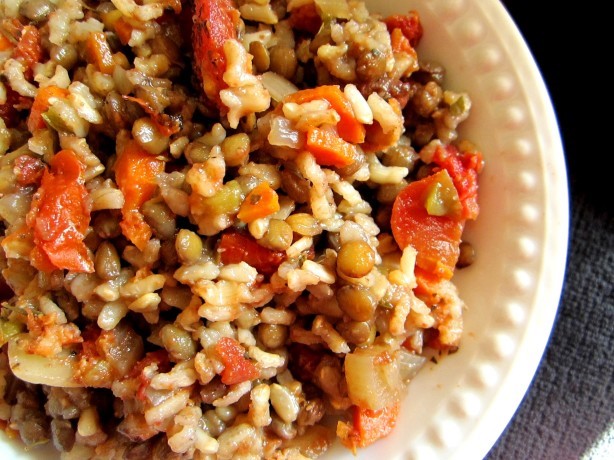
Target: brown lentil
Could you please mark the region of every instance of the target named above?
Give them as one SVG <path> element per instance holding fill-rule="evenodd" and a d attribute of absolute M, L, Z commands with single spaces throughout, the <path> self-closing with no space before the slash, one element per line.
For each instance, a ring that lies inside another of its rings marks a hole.
<path fill-rule="evenodd" d="M 347 342 L 356 345 L 365 345 L 369 343 L 370 339 L 374 338 L 375 328 L 373 325 L 368 322 L 349 321 L 347 322 L 340 322 L 335 326 L 337 330 Z"/>
<path fill-rule="evenodd" d="M 142 207 L 142 212 L 145 218 L 145 220 L 153 229 L 158 238 L 163 239 L 170 239 L 174 237 L 176 230 L 176 223 L 175 216 L 165 202 L 157 198 L 145 202 Z"/>
<path fill-rule="evenodd" d="M 455 266 L 459 268 L 464 268 L 472 265 L 475 261 L 476 256 L 475 249 L 471 243 L 465 241 L 461 241 L 459 249 L 460 250 L 459 257 Z"/>
<path fill-rule="evenodd" d="M 247 161 L 250 150 L 250 140 L 248 135 L 244 133 L 238 133 L 227 137 L 222 141 L 221 148 L 223 156 L 227 166 L 235 167 L 244 165 Z"/>
<path fill-rule="evenodd" d="M 167 324 L 160 329 L 159 335 L 164 347 L 169 353 L 171 359 L 178 361 L 184 361 L 193 358 L 197 351 L 196 343 L 186 330 L 173 324 Z"/>
<path fill-rule="evenodd" d="M 275 219 L 271 219 L 268 230 L 263 237 L 259 240 L 259 244 L 267 248 L 274 250 L 285 250 L 289 248 L 293 240 L 293 231 L 290 225 L 283 220 Z"/>
<path fill-rule="evenodd" d="M 377 305 L 377 301 L 369 289 L 359 285 L 346 285 L 339 289 L 336 294 L 337 299 L 339 306 L 352 320 L 360 322 L 370 320 L 374 315 Z"/>
<path fill-rule="evenodd" d="M 99 246 L 96 252 L 94 263 L 96 274 L 101 278 L 107 280 L 115 278 L 120 274 L 121 264 L 119 256 L 115 247 L 111 242 L 104 240 Z"/>
<path fill-rule="evenodd" d="M 353 278 L 360 278 L 367 275 L 373 269 L 375 262 L 375 254 L 370 245 L 363 241 L 357 240 L 348 242 L 342 245 L 337 256 L 337 271 L 343 275 Z"/>
<path fill-rule="evenodd" d="M 288 79 L 292 79 L 296 71 L 298 62 L 294 49 L 283 45 L 275 45 L 269 50 L 270 56 L 270 69 L 274 72 Z"/>
<path fill-rule="evenodd" d="M 175 246 L 177 254 L 182 262 L 188 264 L 192 264 L 199 260 L 202 255 L 203 249 L 202 241 L 199 235 L 192 231 L 187 229 L 180 229 L 175 240 Z"/>
<path fill-rule="evenodd" d="M 271 62 L 269 52 L 265 46 L 259 41 L 254 41 L 250 43 L 249 51 L 253 58 L 253 64 L 258 72 L 262 73 L 268 70 Z"/>
<path fill-rule="evenodd" d="M 132 134 L 135 139 L 144 150 L 153 155 L 158 155 L 169 149 L 169 138 L 160 132 L 156 126 L 149 117 L 142 117 L 135 121 L 132 128 Z"/>
<path fill-rule="evenodd" d="M 264 346 L 270 349 L 275 349 L 283 346 L 288 338 L 288 326 L 277 324 L 263 324 L 258 325 L 258 338 Z"/>
<path fill-rule="evenodd" d="M 287 218 L 285 222 L 289 224 L 293 231 L 302 236 L 314 236 L 318 235 L 322 233 L 322 228 L 318 221 L 310 214 L 306 213 L 294 213 Z"/>

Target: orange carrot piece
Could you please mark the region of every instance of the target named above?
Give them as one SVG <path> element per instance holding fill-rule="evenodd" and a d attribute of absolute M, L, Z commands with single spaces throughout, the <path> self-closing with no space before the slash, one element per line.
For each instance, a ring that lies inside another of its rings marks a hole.
<path fill-rule="evenodd" d="M 354 163 L 356 156 L 356 147 L 352 144 L 339 137 L 335 131 L 313 127 L 310 127 L 307 134 L 306 143 L 306 149 L 313 154 L 318 164 L 326 166 L 344 167 Z"/>
<path fill-rule="evenodd" d="M 13 48 L 13 45 L 11 41 L 1 32 L 0 33 L 0 51 L 6 51 Z"/>
<path fill-rule="evenodd" d="M 113 73 L 114 65 L 113 56 L 109 45 L 103 32 L 91 32 L 88 36 L 85 43 L 85 51 L 89 62 L 93 64 L 103 73 L 109 75 Z"/>
<path fill-rule="evenodd" d="M 28 130 L 33 134 L 37 129 L 41 129 L 46 127 L 42 114 L 48 110 L 51 104 L 51 98 L 65 98 L 70 94 L 68 90 L 55 86 L 47 86 L 39 89 L 33 103 L 27 122 Z"/>
<path fill-rule="evenodd" d="M 400 408 L 400 403 L 397 402 L 392 405 L 379 410 L 374 410 L 364 409 L 357 406 L 352 406 L 352 418 L 351 425 L 340 421 L 337 429 L 337 433 L 340 438 L 342 443 L 348 448 L 355 452 L 357 448 L 363 448 L 372 444 L 376 441 L 387 436 L 394 429 Z"/>
<path fill-rule="evenodd" d="M 354 114 L 351 104 L 343 92 L 338 85 L 324 85 L 315 88 L 311 88 L 298 91 L 289 95 L 285 98 L 284 102 L 292 102 L 300 104 L 320 99 L 328 101 L 331 106 L 340 116 L 340 120 L 337 125 L 337 130 L 341 138 L 350 143 L 357 144 L 364 142 L 365 136 L 365 126 L 357 120 Z"/>
<path fill-rule="evenodd" d="M 131 24 L 122 16 L 116 20 L 113 24 L 113 28 L 118 37 L 120 41 L 123 45 L 127 45 L 131 39 L 132 33 L 135 27 Z"/>
<path fill-rule="evenodd" d="M 464 227 L 465 219 L 459 216 L 435 216 L 428 213 L 425 204 L 426 197 L 432 185 L 439 181 L 438 174 L 445 174 L 444 170 L 409 184 L 397 196 L 393 205 L 391 220 L 392 233 L 399 247 L 403 249 L 409 245 L 417 250 L 416 266 L 440 278 L 451 279 L 460 252 L 459 248 Z"/>
<path fill-rule="evenodd" d="M 156 177 L 163 172 L 165 165 L 164 161 L 145 152 L 135 141 L 130 140 L 118 157 L 115 166 L 115 175 L 117 184 L 124 196 L 125 200 L 122 210 L 122 220 L 120 224 L 123 233 L 138 249 L 143 250 L 152 235 L 152 231 L 149 225 L 145 222 L 144 217 L 140 210 L 141 205 L 152 197 L 157 187 Z"/>
<path fill-rule="evenodd" d="M 272 189 L 268 182 L 262 182 L 251 191 L 247 195 L 240 208 L 237 217 L 244 222 L 249 223 L 259 218 L 265 217 L 278 211 L 280 207 L 277 193 Z"/>

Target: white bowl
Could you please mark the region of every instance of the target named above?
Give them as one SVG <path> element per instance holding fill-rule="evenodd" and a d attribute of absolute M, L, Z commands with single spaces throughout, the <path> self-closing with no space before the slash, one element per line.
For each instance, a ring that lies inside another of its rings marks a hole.
<path fill-rule="evenodd" d="M 480 179 L 480 217 L 468 226 L 466 237 L 477 249 L 478 256 L 475 264 L 457 273 L 454 278 L 467 305 L 464 337 L 459 351 L 435 364 L 430 362 L 411 384 L 397 426 L 391 435 L 354 455 L 338 445 L 325 455 L 324 459 L 483 459 L 513 415 L 532 379 L 547 343 L 558 307 L 566 262 L 569 218 L 567 182 L 563 151 L 553 108 L 536 64 L 514 23 L 498 0 L 371 0 L 366 2 L 372 10 L 387 14 L 419 10 L 425 31 L 419 50 L 421 56 L 443 63 L 447 70 L 446 87 L 469 94 L 473 103 L 471 116 L 461 129 L 462 136 L 471 140 L 483 151 L 486 165 Z M 0 440 L 0 458 L 49 460 L 57 455 L 48 451 L 24 452 L 22 447 Z"/>

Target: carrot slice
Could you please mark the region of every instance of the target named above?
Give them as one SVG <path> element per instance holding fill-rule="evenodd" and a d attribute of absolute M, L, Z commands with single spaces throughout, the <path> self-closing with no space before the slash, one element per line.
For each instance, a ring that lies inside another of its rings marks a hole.
<path fill-rule="evenodd" d="M 357 120 L 354 114 L 351 104 L 343 92 L 338 85 L 324 85 L 315 88 L 311 88 L 298 91 L 289 95 L 285 98 L 284 102 L 292 102 L 300 104 L 320 99 L 328 101 L 331 106 L 340 116 L 340 120 L 336 126 L 340 137 L 346 141 L 354 144 L 358 144 L 364 142 L 365 136 L 365 126 Z"/>
<path fill-rule="evenodd" d="M 140 210 L 141 205 L 152 197 L 157 187 L 157 176 L 163 172 L 165 165 L 164 161 L 145 152 L 136 141 L 131 140 L 126 145 L 116 161 L 115 168 L 116 183 L 124 195 L 125 200 L 122 209 L 123 220 L 119 223 L 123 233 L 138 249 L 143 250 L 151 237 L 152 231 L 149 225 L 145 222 L 144 217 Z"/>
<path fill-rule="evenodd" d="M 425 203 L 429 190 L 440 181 L 439 174 L 446 174 L 444 170 L 435 174 L 409 184 L 398 195 L 393 205 L 391 220 L 392 233 L 398 245 L 402 249 L 410 245 L 417 250 L 416 266 L 443 279 L 451 279 L 459 254 L 459 250 L 465 219 L 459 216 L 438 215 L 429 215 Z"/>
<path fill-rule="evenodd" d="M 48 86 L 39 89 L 37 93 L 31 108 L 30 114 L 27 121 L 28 130 L 32 133 L 38 129 L 41 129 L 46 127 L 42 114 L 48 110 L 51 104 L 51 98 L 66 98 L 70 94 L 68 90 L 55 86 Z"/>
<path fill-rule="evenodd" d="M 307 133 L 306 144 L 306 149 L 313 154 L 318 164 L 328 166 L 342 167 L 350 165 L 355 161 L 356 155 L 356 147 L 338 136 L 336 131 L 318 128 L 314 127 L 310 127 Z"/>
<path fill-rule="evenodd" d="M 93 64 L 103 73 L 108 75 L 112 74 L 115 67 L 111 50 L 104 33 L 102 32 L 91 32 L 88 36 L 85 43 L 85 52 L 89 62 Z"/>
<path fill-rule="evenodd" d="M 244 222 L 249 223 L 259 218 L 265 217 L 278 211 L 280 207 L 277 193 L 275 192 L 267 182 L 262 182 L 251 191 L 247 195 L 240 208 L 237 217 Z"/>

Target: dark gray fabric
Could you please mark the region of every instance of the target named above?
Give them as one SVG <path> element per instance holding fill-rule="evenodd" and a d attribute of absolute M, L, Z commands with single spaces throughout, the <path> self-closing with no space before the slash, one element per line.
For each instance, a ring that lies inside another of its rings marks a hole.
<path fill-rule="evenodd" d="M 546 2 L 537 10 L 532 2 L 505 1 L 505 5 L 524 35 L 548 86 L 558 118 L 564 145 L 570 185 L 571 207 L 570 241 L 566 276 L 559 310 L 549 343 L 533 382 L 514 417 L 486 458 L 490 460 L 509 459 L 571 460 L 585 458 L 591 448 L 614 425 L 614 361 L 611 356 L 614 346 L 614 184 L 611 171 L 605 164 L 605 151 L 610 158 L 612 148 L 592 143 L 593 139 L 603 141 L 598 106 L 604 101 L 583 89 L 610 84 L 598 79 L 598 67 L 590 67 L 594 62 L 570 50 L 576 45 L 587 47 L 601 43 L 594 40 L 600 28 L 595 9 L 574 8 L 565 19 L 553 20 L 552 9 L 560 9 L 560 3 Z M 579 67 L 566 65 L 577 58 Z M 600 456 L 590 456 L 596 460 L 606 459 Z"/>

